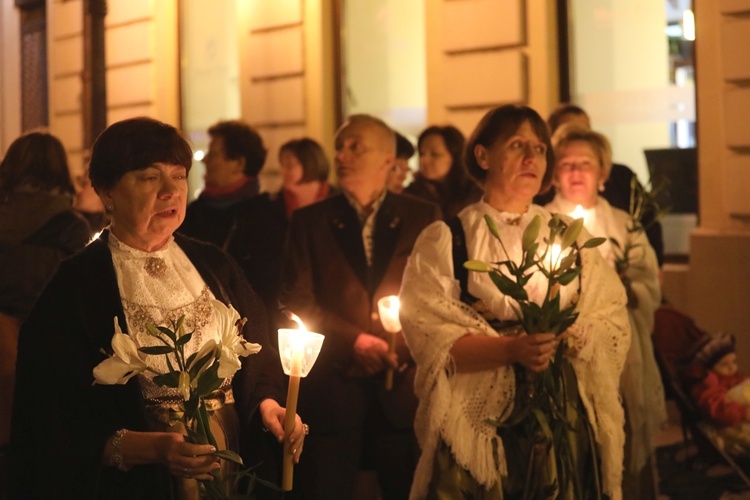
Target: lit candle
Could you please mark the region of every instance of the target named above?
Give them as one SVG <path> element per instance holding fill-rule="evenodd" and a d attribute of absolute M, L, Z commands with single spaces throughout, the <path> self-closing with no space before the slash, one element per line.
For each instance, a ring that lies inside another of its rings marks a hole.
<path fill-rule="evenodd" d="M 282 489 L 286 491 L 292 491 L 293 479 L 294 458 L 291 450 L 288 445 L 289 438 L 294 429 L 300 382 L 300 378 L 307 376 L 317 358 L 325 336 L 307 330 L 301 320 L 292 313 L 291 317 L 298 325 L 299 329 L 278 329 L 279 351 L 284 372 L 289 375 L 289 379 L 284 430 L 285 430 L 285 444 L 283 466 Z"/>
<path fill-rule="evenodd" d="M 548 271 L 552 272 L 557 266 L 561 251 L 560 245 L 555 243 L 548 247 L 548 250 L 545 263 Z"/>
<path fill-rule="evenodd" d="M 378 300 L 378 306 L 380 319 L 384 329 L 390 334 L 389 345 L 389 355 L 395 351 L 395 342 L 396 334 L 401 331 L 401 326 L 399 318 L 400 303 L 398 296 L 386 296 Z M 393 385 L 394 368 L 388 368 L 386 372 L 385 385 L 385 390 L 391 390 Z"/>
<path fill-rule="evenodd" d="M 581 204 L 577 205 L 573 212 L 570 214 L 574 219 L 583 218 L 585 223 L 586 219 L 588 215 L 588 211 L 584 209 L 583 208 Z"/>

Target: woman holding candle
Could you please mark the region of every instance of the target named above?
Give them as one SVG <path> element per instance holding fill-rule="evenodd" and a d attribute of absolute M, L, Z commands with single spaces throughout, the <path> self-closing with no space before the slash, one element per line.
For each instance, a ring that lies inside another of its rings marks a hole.
<path fill-rule="evenodd" d="M 519 493 L 527 465 L 508 456 L 493 420 L 504 422 L 512 411 L 516 382 L 513 364 L 533 372 L 545 371 L 559 342 L 552 333 L 524 335 L 517 326 L 513 300 L 499 293 L 487 274 L 467 273 L 461 264 L 469 258 L 492 262 L 506 259 L 503 251 L 491 235 L 483 216 L 495 219 L 511 261 L 520 257 L 523 231 L 536 215 L 541 218 L 543 228 L 552 216 L 542 208 L 532 204 L 532 198 L 551 181 L 554 158 L 546 125 L 535 111 L 527 107 L 510 105 L 491 110 L 485 115 L 468 141 L 465 158 L 470 175 L 485 189 L 483 199 L 461 211 L 456 220 L 434 223 L 422 232 L 407 265 L 400 295 L 402 328 L 418 367 L 415 388 L 420 400 L 415 427 L 422 451 L 411 494 L 412 498 L 466 498 L 467 493 L 492 499 Z M 593 431 L 589 445 L 594 441 L 600 458 L 600 468 L 595 468 L 585 442 L 578 443 L 586 490 L 592 491 L 597 483 L 596 470 L 600 470 L 603 492 L 615 499 L 620 497 L 623 444 L 623 413 L 616 391 L 629 340 L 624 294 L 614 273 L 595 251 L 582 249 L 582 277 L 559 289 L 562 307 L 578 300 L 579 319 L 567 330 L 568 354 L 578 380 L 571 401 L 587 416 Z M 525 288 L 531 299 L 540 300 L 547 290 L 547 282 L 541 273 L 533 273 Z M 581 433 L 583 442 L 589 434 Z"/>
<path fill-rule="evenodd" d="M 628 243 L 633 245 L 628 262 L 618 264 L 621 280 L 626 289 L 628 300 L 628 315 L 632 332 L 632 340 L 621 382 L 621 388 L 627 416 L 624 493 L 626 498 L 647 498 L 653 495 L 651 468 L 648 462 L 655 448 L 653 439 L 666 421 L 665 399 L 659 371 L 655 359 L 651 335 L 654 323 L 654 314 L 660 303 L 661 296 L 656 255 L 644 231 L 628 231 L 633 223 L 629 214 L 612 206 L 599 194 L 608 177 L 611 167 L 611 149 L 606 137 L 590 129 L 574 125 L 566 125 L 559 128 L 554 138 L 557 161 L 554 178 L 556 197 L 546 208 L 552 212 L 571 214 L 579 207 L 585 212 L 585 226 L 594 236 L 606 238 L 606 242 L 597 248 L 603 257 L 614 269 L 618 259 L 622 259 L 622 250 Z"/>
<path fill-rule="evenodd" d="M 116 386 L 93 385 L 93 370 L 110 351 L 114 318 L 137 347 L 159 345 L 148 333 L 145 324 L 168 325 L 184 314 L 186 330 L 197 340 L 186 343 L 186 356 L 210 339 L 221 341 L 220 319 L 212 314 L 212 298 L 231 305 L 248 321 L 241 331 L 246 340 L 262 345 L 261 352 L 243 361 L 240 369 L 207 398 L 211 428 L 220 448 L 236 450 L 252 466 L 264 425 L 280 442 L 284 436 L 284 392 L 278 354 L 269 340 L 269 322 L 259 297 L 251 290 L 234 261 L 215 247 L 173 234 L 185 217 L 188 173 L 193 158 L 190 146 L 174 127 L 148 118 L 137 118 L 115 123 L 100 135 L 93 147 L 89 176 L 112 221 L 107 231 L 78 254 L 62 263 L 51 279 L 21 329 L 18 348 L 17 383 L 11 435 L 13 498 L 197 498 L 200 489 L 196 480 L 212 481 L 211 472 L 222 467 L 212 445 L 187 443 L 182 433 L 170 428 L 170 414 L 181 391 L 157 383 L 147 370 Z M 294 450 L 298 459 L 305 431 L 298 416 L 294 431 L 284 445 Z M 164 356 L 148 356 L 144 362 L 161 373 L 171 370 Z"/>

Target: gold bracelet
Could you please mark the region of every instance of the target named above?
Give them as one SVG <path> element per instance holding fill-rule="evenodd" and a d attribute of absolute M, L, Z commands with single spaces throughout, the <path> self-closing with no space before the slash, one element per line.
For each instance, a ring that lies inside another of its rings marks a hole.
<path fill-rule="evenodd" d="M 124 428 L 115 432 L 112 438 L 112 444 L 111 463 L 119 470 L 125 472 L 131 469 L 124 462 L 122 451 L 122 439 L 125 434 L 130 431 Z"/>

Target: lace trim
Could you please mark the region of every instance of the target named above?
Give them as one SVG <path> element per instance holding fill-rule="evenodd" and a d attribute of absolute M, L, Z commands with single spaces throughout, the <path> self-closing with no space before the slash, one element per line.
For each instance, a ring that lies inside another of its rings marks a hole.
<path fill-rule="evenodd" d="M 187 332 L 193 332 L 193 337 L 186 346 L 186 355 L 197 352 L 206 340 L 210 339 L 212 335 L 206 335 L 206 330 L 212 322 L 213 309 L 210 301 L 211 297 L 208 287 L 204 287 L 197 299 L 187 304 L 173 308 L 163 308 L 158 306 L 140 304 L 122 297 L 123 307 L 134 337 L 140 347 L 163 345 L 160 341 L 147 334 L 146 323 L 169 326 L 183 315 L 185 316 L 185 328 Z M 153 381 L 154 374 L 150 372 L 142 372 L 138 377 L 143 397 L 148 400 L 181 398 L 178 389 L 158 386 Z M 164 356 L 147 356 L 147 362 L 150 367 L 162 373 L 170 370 Z M 171 366 L 177 366 L 174 357 L 170 355 Z"/>

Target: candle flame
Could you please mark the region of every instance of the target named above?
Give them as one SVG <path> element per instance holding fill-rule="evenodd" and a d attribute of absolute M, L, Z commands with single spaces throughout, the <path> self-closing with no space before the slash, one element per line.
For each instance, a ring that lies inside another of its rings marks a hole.
<path fill-rule="evenodd" d="M 400 307 L 400 302 L 398 296 L 389 296 L 388 305 L 388 310 L 396 317 L 398 317 L 398 315 Z"/>
<path fill-rule="evenodd" d="M 583 218 L 585 223 L 587 219 L 588 213 L 588 211 L 584 209 L 581 205 L 577 205 L 573 212 L 572 211 L 571 215 L 574 219 Z"/>
<path fill-rule="evenodd" d="M 289 318 L 295 322 L 296 322 L 300 330 L 304 331 L 308 331 L 301 319 L 295 314 L 293 312 L 289 312 Z"/>
<path fill-rule="evenodd" d="M 546 261 L 546 266 L 548 271 L 552 271 L 554 270 L 561 253 L 561 248 L 559 244 L 552 244 L 548 250 Z"/>

